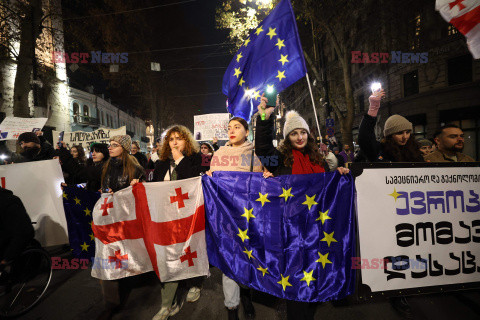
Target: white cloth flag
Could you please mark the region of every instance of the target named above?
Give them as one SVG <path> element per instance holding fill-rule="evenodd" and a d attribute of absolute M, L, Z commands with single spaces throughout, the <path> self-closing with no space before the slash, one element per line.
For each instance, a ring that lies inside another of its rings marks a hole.
<path fill-rule="evenodd" d="M 436 10 L 439 11 L 443 18 L 458 29 L 466 38 L 469 49 L 475 59 L 480 59 L 480 0 L 436 0 Z"/>
<path fill-rule="evenodd" d="M 205 220 L 203 194 L 201 184 L 201 177 L 183 180 L 166 182 L 140 183 L 117 192 L 112 195 L 103 193 L 100 199 L 94 207 L 92 228 L 94 232 L 96 248 L 95 260 L 92 270 L 92 276 L 100 279 L 109 280 L 117 279 L 139 274 L 154 270 L 162 282 L 175 281 L 209 274 L 209 266 L 205 238 Z"/>

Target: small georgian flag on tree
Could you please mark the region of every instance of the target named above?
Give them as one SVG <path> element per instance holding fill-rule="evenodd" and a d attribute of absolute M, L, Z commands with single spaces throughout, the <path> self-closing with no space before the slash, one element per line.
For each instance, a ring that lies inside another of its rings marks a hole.
<path fill-rule="evenodd" d="M 204 203 L 200 177 L 183 180 L 166 182 L 140 183 L 117 192 L 112 195 L 104 193 L 94 207 L 92 228 L 95 236 L 96 251 L 94 264 L 92 268 L 92 276 L 99 279 L 110 280 L 122 278 L 154 270 L 162 282 L 175 281 L 209 274 L 209 264 L 207 254 L 205 238 L 205 222 Z"/>
<path fill-rule="evenodd" d="M 480 0 L 436 0 L 436 10 L 439 11 L 443 18 L 463 34 L 466 38 L 469 49 L 475 59 L 480 59 Z"/>

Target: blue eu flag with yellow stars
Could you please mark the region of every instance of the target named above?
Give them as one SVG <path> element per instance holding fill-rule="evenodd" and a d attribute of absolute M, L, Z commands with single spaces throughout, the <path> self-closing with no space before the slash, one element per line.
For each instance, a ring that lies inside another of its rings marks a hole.
<path fill-rule="evenodd" d="M 269 85 L 279 93 L 306 75 L 306 68 L 302 48 L 298 34 L 295 18 L 291 4 L 289 0 L 281 0 L 277 5 L 244 42 L 232 60 L 223 78 L 223 93 L 228 96 L 228 111 L 234 115 L 241 117 L 248 121 L 253 113 L 252 106 L 258 104 L 262 95 Z"/>
<path fill-rule="evenodd" d="M 100 193 L 86 190 L 82 188 L 68 186 L 63 188 L 63 202 L 69 236 L 69 242 L 74 256 L 78 258 L 90 259 L 95 256 L 95 240 L 91 226 L 92 220 L 92 212 L 96 203 L 100 197 Z"/>
<path fill-rule="evenodd" d="M 341 299 L 354 292 L 355 274 L 351 264 L 355 246 L 354 219 L 354 185 L 352 176 L 334 173 L 299 175 L 289 175 L 265 179 L 261 173 L 229 172 L 215 172 L 213 177 L 203 176 L 206 222 L 206 237 L 209 262 L 220 269 L 225 275 L 238 283 L 281 298 L 306 302 L 317 302 Z"/>

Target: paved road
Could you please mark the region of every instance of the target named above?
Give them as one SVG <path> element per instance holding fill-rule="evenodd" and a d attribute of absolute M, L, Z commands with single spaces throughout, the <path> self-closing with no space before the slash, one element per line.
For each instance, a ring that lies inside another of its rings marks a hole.
<path fill-rule="evenodd" d="M 90 270 L 55 270 L 52 284 L 44 300 L 21 319 L 30 320 L 38 320 L 42 319 L 55 320 L 86 320 L 95 319 L 101 312 L 103 307 L 101 291 L 98 281 L 90 276 Z M 409 299 L 415 314 L 415 319 L 437 320 L 450 319 L 480 319 L 480 291 L 467 291 L 469 292 L 416 296 Z M 227 313 L 223 305 L 223 294 L 221 284 L 221 272 L 215 268 L 211 268 L 212 275 L 204 283 L 201 299 L 194 303 L 186 303 L 180 312 L 170 319 L 215 320 L 222 320 L 227 318 Z M 125 319 L 151 319 L 160 307 L 160 287 L 154 274 L 142 278 L 132 290 L 122 311 L 114 316 L 114 320 Z M 319 304 L 316 310 L 315 319 L 328 320 L 359 319 L 401 319 L 386 300 L 364 303 L 353 302 L 345 306 L 336 307 L 329 303 Z M 257 313 L 256 319 L 267 320 L 281 320 L 286 319 L 285 304 L 267 295 L 260 293 L 255 293 L 253 297 L 254 303 Z"/>

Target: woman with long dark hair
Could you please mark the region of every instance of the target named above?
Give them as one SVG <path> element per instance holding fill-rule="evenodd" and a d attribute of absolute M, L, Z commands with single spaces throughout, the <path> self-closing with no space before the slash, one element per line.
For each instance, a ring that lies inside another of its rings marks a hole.
<path fill-rule="evenodd" d="M 392 115 L 386 121 L 384 127 L 384 136 L 379 143 L 376 139 L 374 131 L 377 118 L 376 118 L 380 105 L 381 98 L 385 96 L 384 90 L 380 90 L 372 93 L 369 99 L 370 105 L 367 113 L 360 124 L 358 141 L 361 149 L 369 161 L 374 162 L 380 161 L 387 162 L 424 162 L 419 146 L 412 133 L 413 129 L 412 123 L 400 115 Z"/>
<path fill-rule="evenodd" d="M 130 155 L 131 147 L 131 139 L 129 135 L 119 135 L 113 137 L 110 139 L 109 154 L 110 157 L 104 165 L 101 176 L 101 181 L 102 191 L 115 192 L 129 186 L 133 180 L 139 181 L 140 180 L 145 180 L 145 173 L 143 168 L 134 157 Z"/>
<path fill-rule="evenodd" d="M 159 152 L 159 159 L 155 163 L 155 168 L 153 176 L 153 181 L 165 181 L 180 180 L 200 176 L 200 174 L 206 170 L 206 167 L 202 166 L 202 157 L 199 152 L 199 147 L 192 134 L 189 129 L 181 125 L 174 125 L 169 128 L 164 136 Z M 162 301 L 161 308 L 152 320 L 168 319 L 171 316 L 177 314 L 182 306 L 182 301 L 177 301 L 176 294 L 180 281 L 163 282 L 161 292 Z M 202 277 L 189 279 L 182 282 L 184 286 L 190 287 L 186 299 L 187 302 L 195 302 L 200 298 Z"/>
<path fill-rule="evenodd" d="M 273 146 L 274 131 L 274 120 L 271 116 L 274 110 L 273 106 L 267 108 L 268 99 L 262 95 L 261 102 L 258 106 L 259 114 L 265 114 L 265 121 L 257 116 L 255 142 L 257 155 L 269 160 L 265 164 L 267 168 L 274 176 L 296 174 L 324 173 L 328 167 L 322 154 L 317 146 L 306 121 L 295 111 L 289 111 L 285 117 L 285 122 L 283 130 L 284 140 L 280 144 L 278 149 Z M 311 303 L 297 301 L 287 300 L 287 315 L 288 319 L 298 319 L 313 320 L 315 309 L 315 304 Z M 341 174 L 345 174 L 350 171 L 345 168 L 341 167 L 336 170 Z"/>

